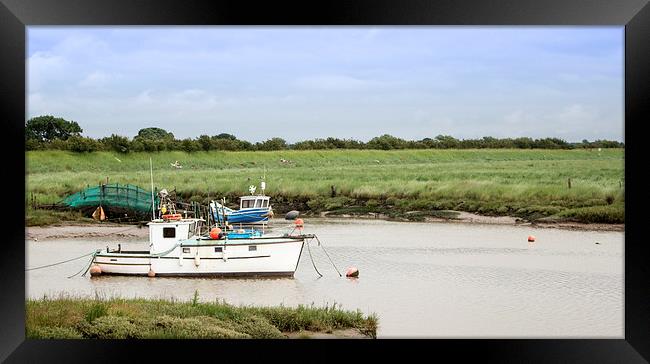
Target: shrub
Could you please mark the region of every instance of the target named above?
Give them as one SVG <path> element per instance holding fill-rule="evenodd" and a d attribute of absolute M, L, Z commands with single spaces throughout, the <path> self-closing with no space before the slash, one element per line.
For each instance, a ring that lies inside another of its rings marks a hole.
<path fill-rule="evenodd" d="M 95 140 L 91 138 L 76 136 L 71 136 L 67 141 L 69 150 L 76 152 L 91 152 L 99 150 L 99 143 Z"/>
<path fill-rule="evenodd" d="M 32 329 L 28 327 L 26 331 L 26 337 L 29 339 L 79 339 L 83 338 L 81 334 L 73 328 L 69 327 L 57 327 L 59 326 L 51 327 L 46 326 L 44 327 L 37 326 Z"/>
<path fill-rule="evenodd" d="M 140 331 L 136 325 L 127 317 L 109 315 L 97 318 L 90 323 L 84 322 L 80 323 L 77 328 L 86 338 L 107 339 L 125 339 L 140 338 Z"/>

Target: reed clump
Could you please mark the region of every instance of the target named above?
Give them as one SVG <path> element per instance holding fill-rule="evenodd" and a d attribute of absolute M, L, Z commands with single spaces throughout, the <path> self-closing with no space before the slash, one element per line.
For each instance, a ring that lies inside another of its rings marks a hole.
<path fill-rule="evenodd" d="M 331 333 L 340 329 L 355 329 L 363 336 L 375 338 L 378 319 L 376 315 L 364 315 L 359 311 L 347 311 L 336 305 L 321 307 L 308 306 L 288 307 L 259 307 L 235 306 L 222 302 L 199 302 L 196 297 L 189 301 L 106 298 L 91 299 L 63 296 L 56 298 L 30 299 L 26 301 L 26 337 L 34 339 L 56 338 L 137 339 L 181 338 L 188 339 L 240 338 L 273 339 L 287 338 L 289 334 L 306 331 Z"/>

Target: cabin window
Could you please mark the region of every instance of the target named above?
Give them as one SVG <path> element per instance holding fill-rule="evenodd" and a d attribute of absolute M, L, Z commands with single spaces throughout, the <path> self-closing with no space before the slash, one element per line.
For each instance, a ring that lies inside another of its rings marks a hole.
<path fill-rule="evenodd" d="M 250 205 L 251 201 L 249 200 L 242 200 L 241 207 L 244 208 L 248 208 L 252 206 Z"/>
<path fill-rule="evenodd" d="M 176 229 L 173 227 L 164 227 L 163 230 L 163 237 L 166 238 L 175 238 L 176 236 Z"/>
<path fill-rule="evenodd" d="M 223 250 L 223 248 L 221 247 L 215 247 L 214 250 L 216 252 L 222 252 Z"/>
<path fill-rule="evenodd" d="M 249 251 L 256 251 L 257 249 L 257 247 L 255 246 L 249 246 Z"/>
<path fill-rule="evenodd" d="M 183 253 L 190 253 L 190 248 L 183 248 L 182 251 L 183 249 Z"/>
<path fill-rule="evenodd" d="M 255 207 L 257 208 L 261 207 L 261 202 L 263 201 L 259 199 L 255 201 Z"/>
<path fill-rule="evenodd" d="M 266 200 L 263 200 L 262 203 L 262 207 L 268 207 L 268 202 L 270 201 Z"/>

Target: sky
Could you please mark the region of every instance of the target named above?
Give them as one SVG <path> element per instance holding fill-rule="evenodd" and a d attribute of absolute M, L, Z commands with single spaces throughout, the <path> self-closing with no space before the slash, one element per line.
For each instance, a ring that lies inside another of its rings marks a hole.
<path fill-rule="evenodd" d="M 443 134 L 462 139 L 484 137 L 558 137 L 570 142 L 601 139 L 624 141 L 624 27 L 443 27 L 439 26 L 351 27 L 169 27 L 29 26 L 27 30 L 27 116 L 52 115 L 79 122 L 85 136 L 97 138 L 115 134 L 132 137 L 143 127 L 160 127 L 180 138 L 229 133 L 254 143 L 279 136 L 291 143 L 302 140 L 328 137 L 349 138 L 364 141 L 386 133 L 412 141 Z"/>

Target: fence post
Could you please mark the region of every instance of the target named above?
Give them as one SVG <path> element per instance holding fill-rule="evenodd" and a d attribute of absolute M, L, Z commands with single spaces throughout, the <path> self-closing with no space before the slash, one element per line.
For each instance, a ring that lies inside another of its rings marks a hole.
<path fill-rule="evenodd" d="M 571 186 L 571 178 L 568 178 L 567 183 L 568 181 L 568 187 L 570 190 Z"/>

